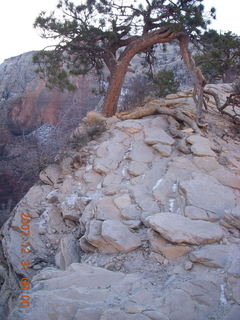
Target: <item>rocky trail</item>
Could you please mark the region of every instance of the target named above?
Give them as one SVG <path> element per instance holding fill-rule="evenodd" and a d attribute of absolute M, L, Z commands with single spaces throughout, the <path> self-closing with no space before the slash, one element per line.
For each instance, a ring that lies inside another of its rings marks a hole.
<path fill-rule="evenodd" d="M 1 290 L 0 306 L 2 314 L 10 313 L 5 319 L 14 320 L 42 319 L 49 320 L 198 320 L 240 320 L 240 144 L 239 133 L 232 123 L 217 112 L 214 101 L 210 100 L 206 119 L 209 124 L 208 129 L 203 129 L 199 135 L 186 126 L 179 129 L 187 135 L 188 154 L 180 152 L 177 138 L 171 135 L 167 118 L 161 115 L 153 115 L 139 119 L 122 121 L 115 117 L 106 119 L 107 130 L 85 145 L 66 150 L 64 155 L 40 173 L 40 179 L 17 205 L 1 230 L 2 246 L 3 251 L 0 264 Z M 30 269 L 23 272 L 21 262 L 21 215 L 24 211 L 31 215 L 29 240 L 30 252 L 27 257 L 30 262 Z M 27 292 L 31 299 L 30 308 L 20 308 L 18 298 L 19 290 L 17 282 L 23 276 L 31 278 L 31 288 Z M 185 110 L 194 114 L 194 104 L 188 91 L 168 96 L 165 100 L 181 104 Z M 211 85 L 211 89 L 217 91 L 223 100 L 230 90 L 228 85 Z"/>

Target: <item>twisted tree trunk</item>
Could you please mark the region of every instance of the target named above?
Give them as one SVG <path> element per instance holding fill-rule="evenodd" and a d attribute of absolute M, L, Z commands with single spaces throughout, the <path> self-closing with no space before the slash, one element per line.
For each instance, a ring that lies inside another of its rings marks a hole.
<path fill-rule="evenodd" d="M 105 115 L 109 117 L 114 115 L 116 113 L 117 105 L 121 91 L 125 76 L 127 72 L 130 61 L 136 54 L 145 50 L 158 43 L 167 43 L 175 39 L 179 39 L 181 54 L 186 65 L 193 75 L 194 83 L 194 99 L 197 109 L 197 118 L 199 120 L 202 112 L 203 98 L 203 89 L 206 83 L 205 78 L 204 78 L 200 69 L 196 67 L 194 60 L 191 55 L 188 45 L 188 37 L 182 32 L 173 32 L 168 28 L 162 28 L 137 37 L 133 37 L 131 41 L 127 45 L 114 66 L 111 71 L 110 83 L 104 100 L 103 108 Z"/>
<path fill-rule="evenodd" d="M 204 94 L 204 88 L 206 84 L 206 80 L 201 71 L 200 68 L 197 67 L 189 49 L 188 44 L 188 39 L 186 35 L 181 35 L 178 39 L 179 41 L 181 54 L 184 61 L 186 65 L 190 71 L 193 77 L 194 84 L 194 88 L 193 97 L 196 105 L 197 115 L 196 113 L 197 118 L 197 122 L 200 126 L 201 122 L 200 124 L 201 117 L 204 100 L 203 92 Z"/>
<path fill-rule="evenodd" d="M 140 37 L 134 39 L 131 43 L 127 45 L 124 51 L 120 56 L 111 75 L 110 83 L 105 98 L 103 107 L 105 115 L 109 117 L 114 115 L 116 112 L 118 100 L 120 95 L 125 76 L 127 72 L 129 64 L 131 60 L 136 54 L 145 50 L 155 44 L 160 43 L 165 43 L 169 42 L 174 39 L 177 39 L 180 35 L 180 33 L 175 33 L 171 32 L 169 28 L 163 28 L 158 30 L 148 33 Z"/>

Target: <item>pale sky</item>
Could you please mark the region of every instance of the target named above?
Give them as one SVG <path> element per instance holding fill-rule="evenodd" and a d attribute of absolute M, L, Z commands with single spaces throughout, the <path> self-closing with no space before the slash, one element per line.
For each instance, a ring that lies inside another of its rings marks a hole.
<path fill-rule="evenodd" d="M 43 49 L 46 45 L 51 44 L 46 42 L 46 40 L 41 39 L 37 31 L 33 28 L 33 24 L 36 17 L 42 10 L 49 12 L 55 8 L 59 0 L 1 0 L 0 9 L 0 63 L 5 59 L 29 51 Z M 217 11 L 217 20 L 210 26 L 220 31 L 232 31 L 240 35 L 240 25 L 239 20 L 240 4 L 240 0 L 205 0 L 204 3 L 206 8 L 215 7 Z M 74 0 L 75 3 L 81 2 L 78 0 Z"/>

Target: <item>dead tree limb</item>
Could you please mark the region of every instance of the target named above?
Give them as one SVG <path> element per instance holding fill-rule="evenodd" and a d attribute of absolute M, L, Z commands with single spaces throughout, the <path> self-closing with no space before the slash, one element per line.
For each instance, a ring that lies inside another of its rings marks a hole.
<path fill-rule="evenodd" d="M 227 97 L 225 102 L 221 105 L 220 99 L 217 93 L 210 89 L 206 89 L 208 90 L 204 90 L 204 94 L 207 95 L 209 95 L 213 97 L 217 108 L 221 114 L 224 114 L 232 118 L 235 123 L 239 124 L 240 122 L 240 95 L 238 94 L 233 93 L 231 94 Z M 233 107 L 232 108 L 232 113 L 228 112 L 230 111 L 224 110 L 229 106 Z M 239 112 L 236 111 L 236 109 L 239 110 Z"/>

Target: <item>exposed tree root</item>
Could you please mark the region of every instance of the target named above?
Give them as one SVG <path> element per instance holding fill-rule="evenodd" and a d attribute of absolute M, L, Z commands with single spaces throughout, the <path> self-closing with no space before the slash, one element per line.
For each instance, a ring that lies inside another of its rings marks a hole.
<path fill-rule="evenodd" d="M 240 95 L 232 93 L 226 99 L 225 103 L 222 106 L 220 100 L 220 99 L 217 93 L 212 90 L 208 89 L 209 90 L 204 90 L 204 94 L 212 96 L 214 98 L 217 109 L 221 112 L 220 113 L 224 114 L 230 117 L 235 123 L 239 124 L 240 122 Z M 232 108 L 233 114 L 225 110 L 228 106 L 231 106 Z"/>
<path fill-rule="evenodd" d="M 189 115 L 192 117 L 192 114 L 189 113 L 185 111 L 187 115 L 183 115 L 184 111 L 182 111 L 164 106 L 160 106 L 158 102 L 158 104 L 151 104 L 151 103 L 146 106 L 142 108 L 139 108 L 134 111 L 133 112 L 128 114 L 124 114 L 118 113 L 116 116 L 122 120 L 143 118 L 143 117 L 156 114 L 160 114 L 173 117 L 175 119 L 179 122 L 183 122 L 184 123 L 188 126 L 192 128 L 194 132 L 201 134 L 201 131 L 197 125 L 195 121 L 190 118 Z M 181 104 L 174 102 L 176 103 L 172 103 L 172 105 L 175 104 Z M 169 106 L 169 104 L 164 103 L 164 104 Z"/>
<path fill-rule="evenodd" d="M 171 117 L 168 117 L 169 126 L 169 130 L 171 134 L 174 138 L 179 138 L 178 144 L 177 145 L 177 149 L 185 154 L 189 154 L 190 152 L 189 148 L 187 146 L 186 140 L 186 136 L 183 132 L 179 130 L 180 126 L 180 124 L 178 121 Z"/>
<path fill-rule="evenodd" d="M 122 120 L 137 119 L 143 118 L 143 117 L 155 114 L 157 114 L 157 105 L 148 105 L 146 106 L 137 108 L 136 110 L 130 113 L 122 112 L 124 113 L 117 113 L 116 116 Z"/>
<path fill-rule="evenodd" d="M 159 105 L 159 104 L 150 103 L 146 106 L 142 108 L 137 109 L 131 113 L 127 114 L 122 114 L 120 113 L 116 115 L 122 120 L 133 119 L 137 119 L 142 118 L 146 116 L 157 114 L 168 116 L 169 128 L 170 132 L 174 138 L 179 138 L 177 149 L 186 154 L 190 153 L 189 149 L 187 146 L 186 139 L 187 135 L 182 131 L 179 130 L 180 126 L 182 123 L 191 128 L 196 133 L 201 134 L 201 131 L 196 123 L 195 116 L 187 111 L 181 111 L 177 109 Z M 166 105 L 166 101 L 162 103 Z"/>

